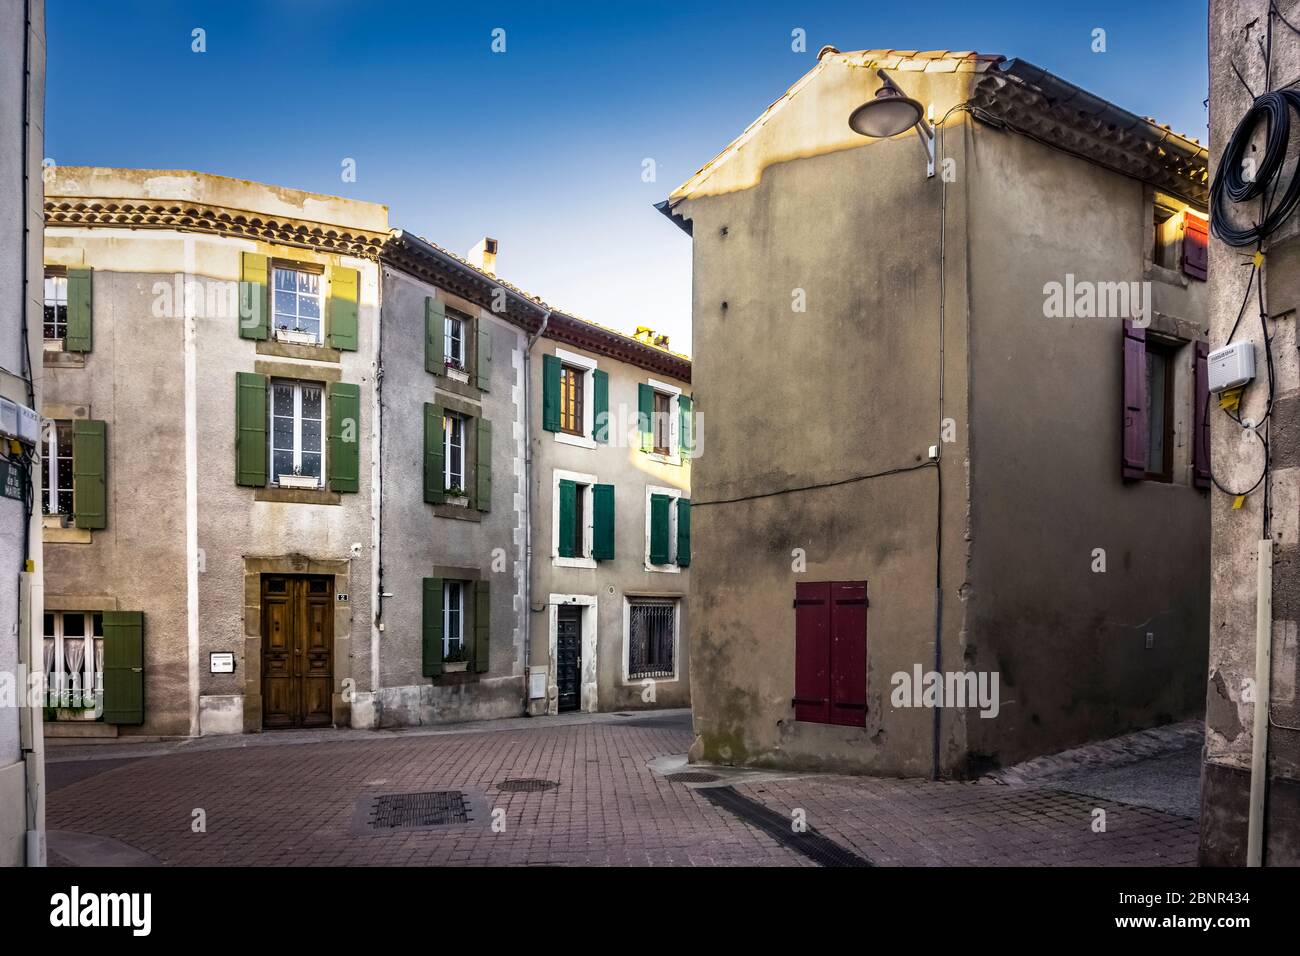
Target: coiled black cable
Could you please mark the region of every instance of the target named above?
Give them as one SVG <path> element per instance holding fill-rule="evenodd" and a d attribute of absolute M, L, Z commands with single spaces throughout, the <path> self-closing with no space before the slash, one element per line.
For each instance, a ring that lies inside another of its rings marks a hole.
<path fill-rule="evenodd" d="M 1234 227 L 1227 214 L 1225 200 L 1238 204 L 1260 197 L 1271 187 L 1276 192 L 1276 181 L 1286 160 L 1290 135 L 1290 110 L 1300 111 L 1300 91 L 1286 89 L 1266 92 L 1256 98 L 1233 132 L 1223 152 L 1211 189 L 1211 224 L 1214 234 L 1229 246 L 1240 247 L 1257 245 L 1290 217 L 1300 200 L 1300 175 L 1293 174 L 1280 201 L 1264 210 L 1261 220 L 1246 228 Z M 1266 122 L 1266 140 L 1263 158 L 1250 178 L 1246 178 L 1243 161 L 1255 128 L 1261 120 Z"/>

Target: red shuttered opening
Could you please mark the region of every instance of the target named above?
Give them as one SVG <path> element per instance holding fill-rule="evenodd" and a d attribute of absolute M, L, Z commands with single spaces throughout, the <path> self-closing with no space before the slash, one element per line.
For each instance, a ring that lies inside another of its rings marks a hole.
<path fill-rule="evenodd" d="M 865 582 L 810 582 L 797 584 L 794 603 L 796 622 L 795 696 L 792 701 L 797 721 L 865 727 L 866 709 L 866 619 L 868 603 Z"/>

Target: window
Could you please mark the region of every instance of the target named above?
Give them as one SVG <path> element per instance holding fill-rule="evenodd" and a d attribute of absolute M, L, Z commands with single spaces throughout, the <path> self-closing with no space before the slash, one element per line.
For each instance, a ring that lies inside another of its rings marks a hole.
<path fill-rule="evenodd" d="M 322 277 L 319 273 L 276 266 L 273 270 L 274 275 L 272 324 L 277 338 L 315 343 L 321 343 L 322 319 Z"/>
<path fill-rule="evenodd" d="M 449 412 L 444 414 L 443 425 L 444 457 L 444 475 L 445 489 L 450 492 L 465 493 L 465 417 Z"/>
<path fill-rule="evenodd" d="M 867 593 L 865 581 L 852 582 L 803 582 L 796 584 L 794 604 L 795 618 L 795 685 L 792 703 L 797 721 L 865 727 L 867 706 Z"/>
<path fill-rule="evenodd" d="M 645 545 L 645 566 L 647 570 L 676 572 L 689 566 L 691 562 L 690 516 L 690 502 L 679 488 L 648 486 L 646 492 Z"/>
<path fill-rule="evenodd" d="M 44 439 L 44 485 L 42 497 L 43 513 L 49 515 L 71 515 L 73 511 L 73 448 L 72 425 L 70 421 L 49 422 Z"/>
<path fill-rule="evenodd" d="M 444 319 L 444 336 L 445 366 L 464 372 L 466 365 L 465 331 L 468 327 L 468 321 L 466 317 L 448 310 Z"/>
<path fill-rule="evenodd" d="M 672 396 L 655 390 L 653 398 L 654 402 L 653 422 L 654 452 L 659 455 L 668 456 L 673 453 L 671 409 Z"/>
<path fill-rule="evenodd" d="M 464 623 L 464 606 L 465 582 L 453 580 L 445 580 L 443 584 L 443 661 L 452 662 L 465 660 Z"/>
<path fill-rule="evenodd" d="M 1157 202 L 1153 206 L 1154 246 L 1153 251 L 1153 263 L 1160 267 L 1173 270 L 1179 267 L 1179 228 L 1181 217 L 1176 210 Z"/>
<path fill-rule="evenodd" d="M 589 556 L 588 544 L 586 530 L 587 524 L 585 514 L 587 498 L 591 488 L 590 484 L 574 484 L 574 503 L 572 520 L 570 529 L 562 531 L 562 539 L 570 534 L 574 543 L 573 552 L 570 556 L 584 558 Z"/>
<path fill-rule="evenodd" d="M 323 472 L 323 387 L 318 384 L 276 380 L 272 384 L 271 418 L 271 483 L 281 487 L 320 488 Z"/>
<path fill-rule="evenodd" d="M 560 412 L 560 430 L 566 433 L 579 436 L 584 436 L 584 384 L 585 374 L 584 370 L 568 365 L 561 366 Z"/>
<path fill-rule="evenodd" d="M 50 343 L 62 343 L 66 337 L 67 324 L 68 281 L 66 275 L 46 275 L 44 279 L 44 340 Z"/>
<path fill-rule="evenodd" d="M 103 684 L 103 618 L 101 613 L 64 611 L 44 613 L 44 669 L 48 686 L 47 706 L 80 709 L 92 709 L 102 702 Z"/>
<path fill-rule="evenodd" d="M 628 598 L 627 649 L 627 675 L 629 680 L 649 678 L 675 678 L 677 601 L 672 599 Z"/>
<path fill-rule="evenodd" d="M 594 553 L 595 531 L 594 524 L 595 510 L 593 499 L 597 476 L 557 470 L 553 473 L 552 544 L 553 563 L 557 566 L 592 568 L 597 567 Z"/>
<path fill-rule="evenodd" d="M 1145 430 L 1146 438 L 1146 477 L 1153 480 L 1172 481 L 1173 423 L 1173 383 L 1174 373 L 1173 350 L 1156 344 L 1148 338 L 1145 356 L 1146 414 Z"/>

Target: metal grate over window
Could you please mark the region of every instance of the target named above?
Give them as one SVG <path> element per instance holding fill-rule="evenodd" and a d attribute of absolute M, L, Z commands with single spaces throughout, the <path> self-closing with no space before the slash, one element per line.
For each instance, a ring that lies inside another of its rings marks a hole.
<path fill-rule="evenodd" d="M 640 600 L 629 602 L 629 678 L 671 678 L 675 676 L 675 634 L 676 602 L 668 600 L 651 601 Z"/>

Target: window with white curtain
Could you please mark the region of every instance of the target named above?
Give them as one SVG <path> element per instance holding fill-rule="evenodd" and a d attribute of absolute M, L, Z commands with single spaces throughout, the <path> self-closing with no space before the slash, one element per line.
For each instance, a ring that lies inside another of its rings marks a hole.
<path fill-rule="evenodd" d="M 68 709 L 93 710 L 102 703 L 103 677 L 103 618 L 100 612 L 53 611 L 44 614 L 44 669 L 47 680 L 47 706 Z"/>

